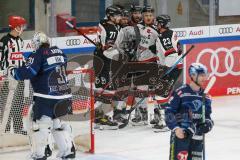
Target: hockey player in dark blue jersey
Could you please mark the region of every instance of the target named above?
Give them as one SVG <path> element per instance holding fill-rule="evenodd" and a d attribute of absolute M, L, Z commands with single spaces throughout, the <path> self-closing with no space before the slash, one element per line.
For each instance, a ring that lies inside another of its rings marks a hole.
<path fill-rule="evenodd" d="M 211 130 L 213 126 L 213 122 L 211 119 L 211 100 L 208 95 L 205 102 L 205 115 L 206 119 L 205 123 L 202 123 L 202 108 L 203 90 L 204 92 L 203 86 L 206 81 L 208 77 L 207 68 L 203 65 L 199 63 L 193 63 L 189 68 L 189 74 L 191 78 L 191 82 L 179 88 L 175 91 L 170 99 L 168 106 L 165 111 L 166 117 L 165 119 L 167 126 L 172 130 L 170 142 L 170 160 L 185 160 L 202 159 L 203 143 L 203 135 Z"/>
<path fill-rule="evenodd" d="M 65 54 L 56 46 L 50 47 L 49 39 L 44 33 L 40 32 L 36 32 L 33 37 L 32 42 L 36 50 L 28 57 L 26 65 L 18 68 L 9 67 L 8 72 L 17 80 L 30 79 L 31 83 L 34 93 L 34 103 L 32 109 L 32 113 L 33 115 L 31 125 L 29 130 L 30 142 L 32 149 L 32 160 L 46 160 L 47 156 L 45 152 L 45 148 L 47 147 L 49 134 L 52 133 L 59 150 L 59 154 L 57 156 L 63 159 L 68 158 L 75 158 L 75 149 L 72 138 L 71 133 L 71 127 L 61 121 L 58 117 L 68 114 L 71 110 L 71 90 L 69 87 L 67 78 L 66 74 L 67 58 Z"/>

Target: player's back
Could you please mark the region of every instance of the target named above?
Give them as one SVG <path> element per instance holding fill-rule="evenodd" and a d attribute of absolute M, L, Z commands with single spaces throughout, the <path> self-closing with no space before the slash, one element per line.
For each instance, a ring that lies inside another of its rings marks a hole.
<path fill-rule="evenodd" d="M 51 95 L 56 96 L 63 95 L 67 93 L 70 93 L 70 89 L 68 87 L 68 82 L 66 74 L 67 58 L 65 54 L 64 54 L 58 47 L 55 46 L 48 48 L 42 48 L 38 49 L 36 53 L 32 54 L 36 54 L 36 58 L 41 61 L 40 63 L 41 65 L 39 70 L 36 76 L 31 79 L 31 82 L 36 96 L 37 95 L 42 94 L 47 95 Z M 31 61 L 31 57 L 30 56 L 29 61 Z"/>

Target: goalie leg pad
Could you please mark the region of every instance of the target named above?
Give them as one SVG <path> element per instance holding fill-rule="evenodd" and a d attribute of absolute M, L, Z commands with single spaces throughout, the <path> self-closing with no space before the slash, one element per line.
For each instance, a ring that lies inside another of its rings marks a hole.
<path fill-rule="evenodd" d="M 58 119 L 54 119 L 53 122 L 53 136 L 59 150 L 57 157 L 62 157 L 60 158 L 67 157 L 70 155 L 74 157 L 75 157 L 75 148 L 73 142 L 72 129 L 70 125 L 63 123 Z"/>
<path fill-rule="evenodd" d="M 31 145 L 32 155 L 35 158 L 46 158 L 45 151 L 46 146 L 47 148 L 48 142 L 48 138 L 51 131 L 52 124 L 52 120 L 51 118 L 46 116 L 42 116 L 39 120 L 36 120 L 36 122 L 33 122 L 32 131 L 30 135 L 29 133 Z"/>

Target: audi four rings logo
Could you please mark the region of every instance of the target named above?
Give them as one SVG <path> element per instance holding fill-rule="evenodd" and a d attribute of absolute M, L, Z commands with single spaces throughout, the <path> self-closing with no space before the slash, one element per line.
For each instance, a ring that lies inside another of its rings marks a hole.
<path fill-rule="evenodd" d="M 222 28 L 219 28 L 219 34 L 226 34 L 233 33 L 233 27 L 226 27 Z"/>
<path fill-rule="evenodd" d="M 179 37 L 186 37 L 187 36 L 187 32 L 185 31 L 175 31 L 178 38 Z"/>
<path fill-rule="evenodd" d="M 81 43 L 80 39 L 70 39 L 66 40 L 66 45 L 69 46 L 74 46 L 82 44 Z"/>
<path fill-rule="evenodd" d="M 221 77 L 223 77 L 229 74 L 234 76 L 238 76 L 240 75 L 240 71 L 233 71 L 234 63 L 236 59 L 232 53 L 235 51 L 240 51 L 240 47 L 234 47 L 230 49 L 224 48 L 222 47 L 215 50 L 208 48 L 205 49 L 200 52 L 197 57 L 196 62 L 200 62 L 203 55 L 210 53 L 211 55 L 210 62 L 209 60 L 210 65 L 209 65 L 212 72 L 211 74 L 214 75 Z M 226 55 L 224 60 L 224 64 L 220 64 L 220 59 L 218 54 L 219 52 L 227 54 Z M 225 65 L 225 72 L 218 72 L 220 65 Z"/>

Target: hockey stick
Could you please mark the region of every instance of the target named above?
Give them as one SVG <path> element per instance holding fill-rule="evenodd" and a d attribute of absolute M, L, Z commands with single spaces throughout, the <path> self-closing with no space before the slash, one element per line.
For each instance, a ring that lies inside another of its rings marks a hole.
<path fill-rule="evenodd" d="M 72 25 L 69 21 L 64 22 L 71 28 L 75 30 L 76 31 L 90 42 L 95 46 L 97 46 L 97 44 L 87 36 L 83 33 L 77 28 L 74 26 L 73 27 L 73 23 Z"/>
<path fill-rule="evenodd" d="M 214 76 L 212 77 L 211 77 L 210 81 L 209 81 L 207 86 L 204 91 L 202 99 L 202 123 L 205 123 L 205 110 L 206 106 L 205 105 L 206 99 L 206 95 L 212 87 L 214 84 L 216 80 L 216 77 Z M 203 134 L 203 150 L 202 155 L 203 153 L 202 157 L 203 155 L 203 160 L 205 160 L 205 134 Z"/>
<path fill-rule="evenodd" d="M 127 112 L 129 113 L 128 118 L 126 122 L 127 123 L 124 123 L 118 126 L 119 129 L 121 129 L 127 126 L 130 120 L 131 114 L 134 109 L 135 111 L 135 109 L 138 105 L 142 103 L 145 98 L 140 99 L 134 106 L 130 107 L 132 108 Z"/>
<path fill-rule="evenodd" d="M 171 72 L 172 72 L 173 68 L 174 70 L 176 66 L 188 55 L 195 46 L 196 45 L 192 45 L 179 59 L 175 62 L 171 68 L 169 68 L 169 70 L 162 76 L 159 78 L 163 78 Z"/>
<path fill-rule="evenodd" d="M 160 79 L 164 78 L 166 76 L 171 73 L 182 60 L 186 57 L 195 46 L 193 45 L 186 51 L 187 52 L 183 54 L 173 65 L 173 66 L 168 69 L 164 75 L 160 77 Z M 140 104 L 141 104 L 141 103 L 145 98 L 140 99 L 142 100 L 138 100 L 140 101 L 136 103 L 138 104 L 136 104 L 128 111 L 129 113 L 128 117 L 127 122 L 120 125 L 119 124 L 119 129 L 121 129 L 127 126 L 129 122 L 131 116 L 131 112 Z"/>

